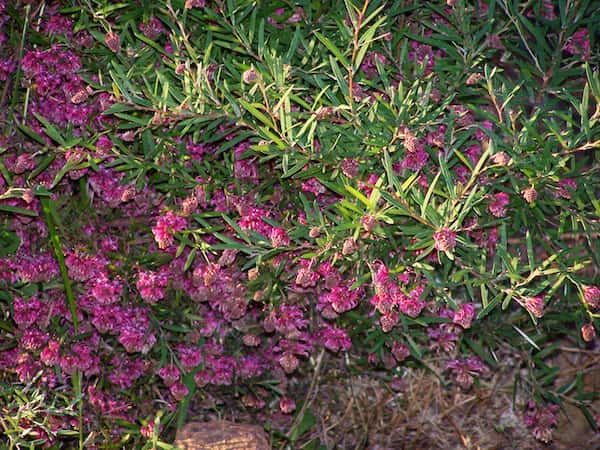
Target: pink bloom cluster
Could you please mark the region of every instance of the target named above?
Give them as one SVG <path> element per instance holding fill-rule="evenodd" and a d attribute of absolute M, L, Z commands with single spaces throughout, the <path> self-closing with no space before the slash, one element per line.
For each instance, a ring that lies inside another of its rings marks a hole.
<path fill-rule="evenodd" d="M 584 59 L 588 59 L 591 53 L 591 49 L 589 37 L 587 27 L 576 32 L 568 39 L 566 44 L 564 48 L 565 52 L 566 52 L 572 55 L 581 55 Z"/>
<path fill-rule="evenodd" d="M 138 290 L 142 299 L 149 303 L 154 303 L 164 298 L 165 294 L 165 289 L 168 283 L 168 273 L 165 271 L 157 272 L 140 270 L 136 284 Z"/>
<path fill-rule="evenodd" d="M 183 230 L 187 227 L 187 222 L 185 218 L 177 215 L 171 211 L 167 211 L 164 215 L 158 216 L 155 227 L 152 227 L 152 232 L 157 243 L 160 249 L 165 249 L 169 247 L 173 244 L 175 232 L 176 233 Z"/>
<path fill-rule="evenodd" d="M 496 217 L 502 217 L 506 216 L 506 208 L 509 203 L 509 195 L 504 192 L 499 192 L 501 193 L 494 194 L 488 208 L 491 214 Z"/>
<path fill-rule="evenodd" d="M 421 297 L 425 289 L 422 285 L 417 285 L 407 295 L 403 292 L 398 283 L 393 280 L 389 274 L 388 268 L 384 264 L 379 263 L 375 273 L 374 282 L 375 295 L 371 299 L 371 303 L 377 312 L 381 314 L 380 321 L 383 331 L 388 332 L 396 325 L 399 319 L 398 310 L 410 317 L 416 318 L 425 307 L 426 303 Z"/>

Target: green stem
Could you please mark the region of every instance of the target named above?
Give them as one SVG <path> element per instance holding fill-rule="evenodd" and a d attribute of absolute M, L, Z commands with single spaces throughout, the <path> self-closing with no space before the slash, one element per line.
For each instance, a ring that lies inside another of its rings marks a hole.
<path fill-rule="evenodd" d="M 65 293 L 73 324 L 75 334 L 78 334 L 78 320 L 76 310 L 75 300 L 66 265 L 64 255 L 58 234 L 52 217 L 51 204 L 51 199 L 47 197 L 40 197 L 40 200 L 50 238 L 59 266 L 63 280 Z"/>
<path fill-rule="evenodd" d="M 9 128 L 13 127 L 15 123 L 14 112 L 16 106 L 17 98 L 17 92 L 19 88 L 19 83 L 21 75 L 21 63 L 23 56 L 26 37 L 29 24 L 31 6 L 26 4 L 25 9 L 25 15 L 22 33 L 20 42 L 19 46 L 17 62 L 17 70 L 15 76 L 13 88 L 13 92 L 10 105 L 10 111 L 9 115 L 12 119 L 5 125 Z"/>
<path fill-rule="evenodd" d="M 65 259 L 60 240 L 53 218 L 52 201 L 50 197 L 40 197 L 41 204 L 54 252 L 59 264 L 60 271 L 62 276 L 68 306 L 70 310 L 75 336 L 77 335 L 79 327 L 74 296 L 71 283 L 68 274 L 68 270 L 66 266 Z M 83 410 L 81 384 L 81 372 L 77 369 L 72 378 L 73 387 L 76 396 L 75 399 L 78 408 L 79 430 L 79 449 L 83 450 Z"/>

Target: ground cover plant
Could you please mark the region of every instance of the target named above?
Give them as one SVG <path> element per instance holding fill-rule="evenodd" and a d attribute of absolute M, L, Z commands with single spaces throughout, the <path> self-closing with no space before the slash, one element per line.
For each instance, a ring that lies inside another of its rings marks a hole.
<path fill-rule="evenodd" d="M 420 2 L 371 0 L 273 2 L 190 0 L 112 2 L 107 0 L 15 1 L 0 1 L 0 421 L 3 447 L 19 448 L 170 448 L 176 429 L 195 416 L 250 420 L 265 426 L 274 448 L 450 448 L 410 427 L 410 415 L 396 416 L 394 429 L 378 429 L 368 419 L 336 436 L 326 435 L 332 416 L 318 405 L 346 397 L 334 388 L 357 377 L 389 420 L 388 402 L 415 413 L 435 396 L 503 391 L 505 414 L 482 431 L 518 436 L 517 447 L 553 445 L 553 430 L 579 413 L 585 420 L 584 443 L 596 439 L 600 412 L 593 380 L 599 379 L 596 337 L 600 305 L 600 157 L 599 3 L 593 0 Z M 419 428 L 453 419 L 447 411 L 436 422 L 419 415 Z M 437 384 L 439 395 L 418 385 L 424 375 Z M 369 395 L 349 401 L 368 407 Z M 455 448 L 477 444 L 461 439 Z M 567 355 L 574 368 L 558 363 Z"/>

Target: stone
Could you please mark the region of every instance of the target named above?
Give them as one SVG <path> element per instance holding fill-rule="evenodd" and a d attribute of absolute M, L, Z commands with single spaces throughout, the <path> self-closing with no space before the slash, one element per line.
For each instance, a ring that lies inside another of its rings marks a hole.
<path fill-rule="evenodd" d="M 262 427 L 256 425 L 240 424 L 222 420 L 217 421 L 203 422 L 190 422 L 177 431 L 175 445 L 182 450 L 270 450 L 270 446 L 266 435 Z"/>

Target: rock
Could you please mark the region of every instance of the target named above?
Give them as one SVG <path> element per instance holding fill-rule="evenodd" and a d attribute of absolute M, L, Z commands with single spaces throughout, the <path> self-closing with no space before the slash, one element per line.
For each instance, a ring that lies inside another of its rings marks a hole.
<path fill-rule="evenodd" d="M 191 422 L 187 424 L 177 432 L 175 445 L 182 450 L 270 450 L 270 448 L 267 437 L 262 427 L 254 425 L 238 424 L 232 422 L 219 420 L 220 421 L 202 422 Z"/>

